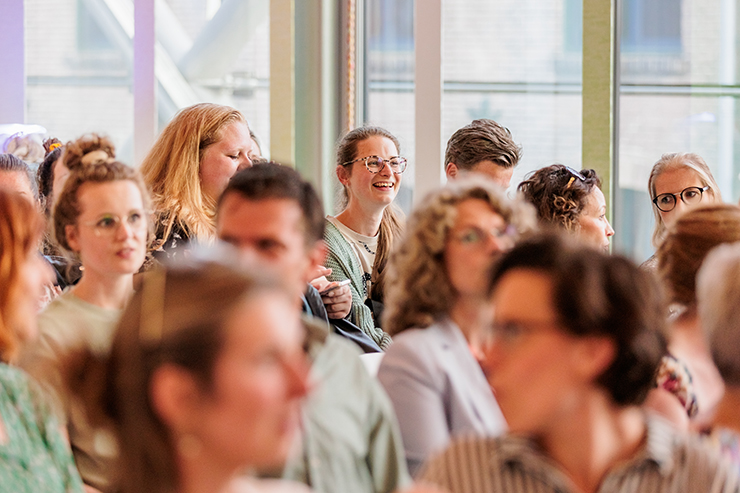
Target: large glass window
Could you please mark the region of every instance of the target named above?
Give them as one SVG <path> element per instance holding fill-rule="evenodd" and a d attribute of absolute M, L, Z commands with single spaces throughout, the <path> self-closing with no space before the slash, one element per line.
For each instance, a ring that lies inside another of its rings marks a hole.
<path fill-rule="evenodd" d="M 157 0 L 157 40 L 161 47 L 157 76 L 159 81 L 158 106 L 160 129 L 168 122 L 177 110 L 201 101 L 207 101 L 231 106 L 240 110 L 248 120 L 251 128 L 257 135 L 264 155 L 269 154 L 269 104 L 270 100 L 269 69 L 269 0 L 226 2 L 218 0 Z M 175 64 L 163 63 L 162 56 Z"/>
<path fill-rule="evenodd" d="M 616 216 L 616 247 L 639 261 L 647 259 L 654 251 L 650 241 L 654 223 L 647 187 L 650 170 L 662 154 L 672 152 L 695 152 L 709 164 L 725 200 L 735 202 L 738 198 L 738 167 L 735 163 L 740 147 L 736 98 L 740 92 L 736 77 L 738 53 L 736 27 L 738 0 L 707 2 L 696 0 L 625 0 L 622 9 L 622 25 L 618 188 Z"/>
<path fill-rule="evenodd" d="M 126 162 L 133 162 L 133 98 L 131 85 L 133 51 L 130 34 L 133 23 L 133 9 L 110 10 L 109 3 L 102 0 L 25 0 L 26 28 L 27 112 L 26 121 L 44 126 L 50 134 L 64 141 L 75 138 L 86 132 L 96 131 L 109 135 L 116 144 L 119 158 Z"/>
<path fill-rule="evenodd" d="M 444 36 L 443 40 L 444 72 L 443 133 L 446 140 L 459 128 L 478 118 L 490 118 L 509 128 L 516 142 L 523 147 L 522 159 L 516 169 L 511 183 L 513 188 L 532 170 L 558 162 L 577 168 L 581 167 L 581 0 L 462 0 L 444 3 Z"/>
<path fill-rule="evenodd" d="M 378 125 L 387 129 L 399 139 L 401 146 L 401 152 L 409 161 L 409 166 L 403 175 L 402 185 L 396 202 L 406 213 L 411 209 L 415 158 L 415 144 L 414 55 L 414 0 L 366 0 L 364 13 L 366 38 L 365 65 L 365 98 L 364 119 L 366 123 Z"/>

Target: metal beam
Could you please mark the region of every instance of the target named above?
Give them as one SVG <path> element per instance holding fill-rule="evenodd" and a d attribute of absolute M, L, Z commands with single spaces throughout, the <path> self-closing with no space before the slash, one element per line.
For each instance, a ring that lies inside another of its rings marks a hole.
<path fill-rule="evenodd" d="M 157 82 L 155 74 L 155 52 L 156 40 L 154 0 L 135 0 L 134 7 L 134 36 L 133 40 L 134 50 L 133 82 L 134 110 L 134 158 L 136 165 L 140 164 L 145 158 L 156 138 L 157 106 L 156 92 Z"/>
<path fill-rule="evenodd" d="M 296 163 L 295 148 L 295 36 L 294 0 L 270 0 L 270 77 L 271 81 L 270 92 L 270 157 L 275 161 L 292 165 Z"/>
<path fill-rule="evenodd" d="M 415 47 L 415 128 L 414 199 L 416 203 L 429 192 L 440 186 L 443 174 L 442 137 L 443 69 L 442 47 L 443 33 L 442 10 L 442 0 L 418 0 L 415 4 L 415 23 L 414 27 Z"/>
<path fill-rule="evenodd" d="M 584 168 L 594 168 L 602 179 L 602 189 L 605 196 L 610 217 L 613 206 L 614 189 L 618 186 L 617 177 L 617 166 L 618 94 L 618 72 L 616 64 L 618 60 L 617 0 L 583 0 L 583 46 L 582 117 L 582 164 Z"/>

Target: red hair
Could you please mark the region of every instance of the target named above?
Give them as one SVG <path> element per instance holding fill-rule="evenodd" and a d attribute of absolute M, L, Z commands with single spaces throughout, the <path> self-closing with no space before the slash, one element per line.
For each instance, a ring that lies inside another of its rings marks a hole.
<path fill-rule="evenodd" d="M 14 311 L 14 302 L 19 294 L 21 270 L 23 265 L 36 250 L 38 242 L 44 230 L 43 220 L 39 212 L 29 200 L 14 192 L 0 187 L 0 361 L 7 362 L 17 353 L 19 344 L 18 325 L 27 322 L 22 320 L 17 320 Z"/>

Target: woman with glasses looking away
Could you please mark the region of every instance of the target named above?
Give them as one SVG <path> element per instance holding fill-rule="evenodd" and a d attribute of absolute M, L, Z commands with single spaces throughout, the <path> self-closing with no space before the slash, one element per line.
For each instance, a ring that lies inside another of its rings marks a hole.
<path fill-rule="evenodd" d="M 65 162 L 71 171 L 55 204 L 53 214 L 54 238 L 64 251 L 78 260 L 82 267 L 82 276 L 78 283 L 49 304 L 39 317 L 40 339 L 22 356 L 21 365 L 46 386 L 58 406 L 67 429 L 78 469 L 85 483 L 104 492 L 118 490 L 110 477 L 117 447 L 109 434 L 97 430 L 89 425 L 85 414 L 65 390 L 60 373 L 60 362 L 69 350 L 86 349 L 102 356 L 108 353 L 115 326 L 134 291 L 134 275 L 144 262 L 149 231 L 149 197 L 139 172 L 114 159 L 106 149 L 112 148 L 108 139 L 93 134 L 69 143 L 65 148 Z"/>
<path fill-rule="evenodd" d="M 684 211 L 699 204 L 722 203 L 722 198 L 719 188 L 707 164 L 699 155 L 692 153 L 670 153 L 662 155 L 652 168 L 648 183 L 648 190 L 653 207 L 655 225 L 652 236 L 652 243 L 656 250 L 665 237 L 667 228 L 671 226 Z M 657 260 L 654 255 L 640 266 L 654 272 L 657 268 Z"/>
<path fill-rule="evenodd" d="M 534 212 L 523 200 L 508 200 L 503 190 L 487 178 L 470 176 L 461 178 L 434 192 L 416 209 L 391 261 L 386 300 L 385 327 L 395 340 L 382 360 L 378 377 L 391 398 L 400 424 L 407 462 L 412 476 L 430 455 L 444 449 L 452 437 L 462 435 L 494 436 L 503 433 L 506 425 L 479 363 L 487 335 L 492 311 L 487 284 L 488 273 L 497 257 L 512 247 L 517 239 L 537 227 Z"/>
<path fill-rule="evenodd" d="M 601 182 L 595 171 L 591 169 L 576 170 L 568 166 L 554 164 L 535 171 L 519 184 L 518 189 L 529 202 L 534 205 L 541 223 L 563 228 L 597 249 L 608 251 L 611 237 L 615 234 L 606 216 L 607 209 L 604 195 L 601 190 Z"/>
<path fill-rule="evenodd" d="M 386 266 L 393 242 L 401 230 L 399 214 L 392 205 L 400 186 L 402 174 L 406 170 L 407 160 L 400 156 L 399 140 L 386 130 L 379 127 L 364 126 L 354 129 L 345 135 L 338 144 L 336 174 L 343 188 L 344 208 L 336 217 L 328 216 L 325 237 L 329 251 L 326 266 L 333 271 L 326 277 L 333 282 L 349 279 L 352 296 L 352 315 L 356 324 L 372 338 L 383 350 L 391 343 L 390 337 L 380 327 L 380 317 L 384 295 Z"/>

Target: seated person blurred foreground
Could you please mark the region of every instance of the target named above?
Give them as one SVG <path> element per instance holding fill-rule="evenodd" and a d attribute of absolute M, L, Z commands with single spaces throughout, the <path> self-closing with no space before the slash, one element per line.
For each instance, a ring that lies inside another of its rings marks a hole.
<path fill-rule="evenodd" d="M 39 315 L 40 339 L 34 344 L 29 344 L 19 364 L 42 383 L 56 402 L 69 435 L 77 466 L 85 483 L 105 492 L 117 492 L 117 485 L 109 474 L 116 455 L 115 441 L 106 433 L 91 426 L 82 408 L 62 384 L 60 371 L 63 358 L 71 348 L 81 346 L 102 356 L 108 353 L 115 327 L 126 305 L 134 292 L 134 277 L 144 262 L 149 231 L 149 196 L 138 171 L 114 159 L 105 148 L 106 139 L 86 136 L 66 145 L 65 157 L 71 172 L 54 206 L 54 229 L 56 242 L 72 257 L 79 260 L 84 270 L 80 281 L 50 303 Z"/>
<path fill-rule="evenodd" d="M 36 315 L 45 284 L 52 275 L 51 269 L 36 251 L 44 228 L 43 219 L 29 200 L 0 186 L 0 299 L 0 490 L 10 492 L 66 493 L 81 492 L 83 487 L 68 445 L 41 389 L 21 370 L 8 364 L 14 361 L 21 345 L 36 337 Z"/>
<path fill-rule="evenodd" d="M 477 119 L 456 131 L 450 138 L 447 144 L 445 155 L 445 172 L 448 179 L 454 179 L 468 172 L 476 172 L 487 176 L 504 189 L 509 187 L 513 172 L 521 157 L 521 147 L 514 142 L 509 130 L 491 119 Z"/>
<path fill-rule="evenodd" d="M 713 359 L 725 383 L 725 392 L 717 407 L 711 436 L 721 448 L 734 462 L 736 467 L 740 470 L 740 354 L 738 350 L 740 346 L 740 242 L 716 247 L 705 259 L 697 276 L 697 298 L 700 321 L 707 338 Z"/>
<path fill-rule="evenodd" d="M 325 224 L 320 200 L 311 186 L 294 169 L 274 164 L 259 164 L 235 174 L 218 203 L 217 232 L 220 239 L 235 246 L 248 267 L 265 271 L 283 280 L 290 289 L 295 306 L 323 319 L 319 324 L 307 320 L 305 331 L 307 353 L 311 363 L 311 375 L 317 384 L 305 403 L 301 446 L 284 471 L 283 477 L 304 482 L 317 491 L 328 493 L 380 493 L 392 491 L 409 483 L 400 435 L 391 404 L 379 384 L 370 377 L 360 361 L 358 349 L 338 336 L 329 333 L 326 317 L 319 314 L 322 304 L 304 296 L 316 266 L 323 262 L 326 251 L 322 238 Z"/>
<path fill-rule="evenodd" d="M 302 348 L 303 336 L 299 311 L 288 293 L 276 284 L 220 264 L 204 263 L 153 270 L 145 275 L 142 288 L 134 295 L 116 330 L 109 355 L 102 355 L 86 348 L 67 359 L 67 385 L 85 405 L 89 418 L 114 433 L 121 455 L 110 474 L 116 476 L 120 493 L 192 493 L 263 492 L 260 481 L 236 476 L 252 470 L 279 466 L 285 461 L 299 425 L 300 402 L 307 391 L 307 366 Z M 304 491 L 302 484 L 280 491 Z"/>
<path fill-rule="evenodd" d="M 713 362 L 698 315 L 696 297 L 696 276 L 707 254 L 717 245 L 740 241 L 740 207 L 730 204 L 709 204 L 689 210 L 678 217 L 669 229 L 656 254 L 658 261 L 658 272 L 667 290 L 674 312 L 669 321 L 668 344 L 669 356 L 685 368 L 686 376 L 680 379 L 659 379 L 660 389 L 652 392 L 648 401 L 650 408 L 664 415 L 680 428 L 703 432 L 711 427 L 714 412 L 723 394 L 722 379 Z M 678 385 L 685 380 L 689 380 L 687 385 Z"/>
<path fill-rule="evenodd" d="M 416 208 L 390 264 L 385 326 L 394 339 L 382 361 L 378 376 L 392 400 L 400 424 L 410 473 L 414 474 L 430 454 L 443 450 L 454 435 L 496 436 L 505 431 L 505 422 L 479 363 L 487 336 L 492 312 L 488 289 L 488 272 L 501 253 L 511 248 L 516 240 L 536 228 L 536 218 L 530 205 L 521 200 L 508 200 L 503 190 L 486 178 L 469 176 L 461 178 L 432 193 Z"/>
<path fill-rule="evenodd" d="M 456 441 L 444 453 L 426 465 L 422 478 L 456 493 L 499 492 L 738 492 L 740 477 L 719 454 L 692 436 L 678 434 L 668 423 L 656 417 L 647 418 L 640 407 L 651 386 L 666 345 L 664 337 L 664 307 L 655 278 L 621 256 L 609 256 L 564 237 L 548 235 L 524 241 L 502 257 L 492 275 L 494 313 L 493 342 L 486 358 L 489 379 L 509 427 L 509 435 L 499 438 L 475 438 Z"/>
<path fill-rule="evenodd" d="M 570 167 L 558 164 L 554 164 L 535 171 L 518 185 L 518 189 L 535 208 L 541 223 L 564 229 L 595 248 L 608 251 L 611 237 L 615 233 L 606 217 L 606 204 L 604 195 L 600 189 L 601 182 L 595 171 L 591 169 L 576 170 Z"/>

